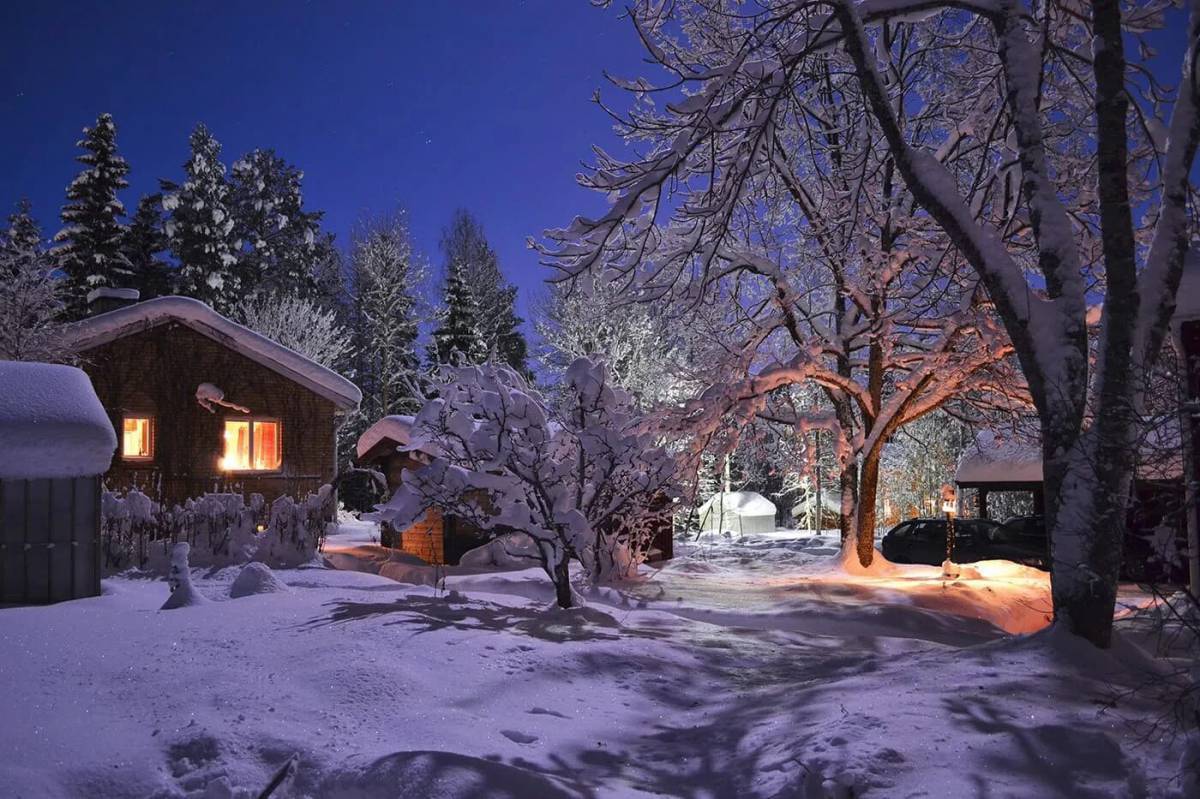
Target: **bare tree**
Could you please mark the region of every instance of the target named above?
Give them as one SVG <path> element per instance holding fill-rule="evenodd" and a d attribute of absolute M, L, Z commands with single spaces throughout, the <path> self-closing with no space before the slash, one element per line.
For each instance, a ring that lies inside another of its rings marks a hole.
<path fill-rule="evenodd" d="M 946 253 L 970 266 L 1008 335 L 1040 417 L 1048 516 L 1053 542 L 1053 592 L 1057 620 L 1101 647 L 1109 643 L 1132 465 L 1132 440 L 1140 398 L 1138 374 L 1156 359 L 1165 337 L 1188 243 L 1190 172 L 1200 134 L 1193 74 L 1200 16 L 1194 3 L 1181 30 L 1186 52 L 1177 92 L 1160 85 L 1148 65 L 1149 45 L 1130 63 L 1126 44 L 1163 24 L 1168 2 L 1022 3 L 1015 0 L 784 0 L 743 3 L 636 3 L 631 15 L 653 61 L 669 76 L 661 87 L 644 78 L 622 84 L 641 95 L 674 90 L 680 96 L 657 115 L 640 103 L 623 119 L 631 136 L 652 141 L 645 156 L 624 163 L 603 153 L 586 183 L 615 196 L 610 212 L 554 234 L 553 259 L 572 276 L 606 262 L 655 264 L 641 290 L 662 290 L 694 275 L 772 273 L 772 262 L 739 255 L 734 246 L 752 182 L 779 173 L 777 192 L 794 191 L 804 204 L 809 180 L 790 187 L 778 164 L 837 158 L 847 143 L 829 107 L 847 108 L 878 158 L 879 167 L 916 201 L 909 217 L 946 239 Z M 1105 295 L 1094 367 L 1090 362 L 1086 320 L 1090 296 Z M 862 268 L 886 278 L 892 253 Z M 913 301 L 927 301 L 938 284 L 914 286 Z M 803 299 L 781 293 L 779 314 Z M 964 356 L 945 350 L 943 363 L 955 369 Z M 660 218 L 670 215 L 677 233 L 664 235 Z M 683 198 L 665 195 L 675 184 L 687 188 Z M 823 221 L 806 218 L 804 237 Z M 871 511 L 860 495 L 859 518 Z M 876 422 L 867 438 L 888 428 Z"/>

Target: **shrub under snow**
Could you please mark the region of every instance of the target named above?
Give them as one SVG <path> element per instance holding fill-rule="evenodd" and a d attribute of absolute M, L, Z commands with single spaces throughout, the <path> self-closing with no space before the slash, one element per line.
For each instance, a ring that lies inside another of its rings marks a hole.
<path fill-rule="evenodd" d="M 555 585 L 559 605 L 571 607 L 569 561 L 576 560 L 594 583 L 629 577 L 647 551 L 653 523 L 668 510 L 677 463 L 670 454 L 658 445 L 629 393 L 609 383 L 605 365 L 580 357 L 568 368 L 562 403 L 552 406 L 511 369 L 494 365 L 443 369 L 443 382 L 415 419 L 408 449 L 432 453 L 429 462 L 415 471 L 406 471 L 403 484 L 376 516 L 399 530 L 409 526 L 433 506 L 496 534 L 520 531 L 529 536 L 536 559 Z"/>
<path fill-rule="evenodd" d="M 326 526 L 326 513 L 333 489 L 327 485 L 299 502 L 285 496 L 278 498 L 268 509 L 261 495 L 251 494 L 248 501 L 242 494 L 209 493 L 167 510 L 136 488 L 122 494 L 105 491 L 101 499 L 103 567 L 110 573 L 132 568 L 162 573 L 167 570 L 173 544 L 186 541 L 190 547 L 190 561 L 193 566 L 222 567 L 259 561 L 278 568 L 296 567 L 314 559 Z"/>

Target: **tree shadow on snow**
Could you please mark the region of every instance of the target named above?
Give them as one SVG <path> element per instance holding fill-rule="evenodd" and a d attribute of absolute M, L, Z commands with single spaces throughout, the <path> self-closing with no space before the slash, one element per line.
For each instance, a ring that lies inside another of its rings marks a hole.
<path fill-rule="evenodd" d="M 313 786 L 316 795 L 340 797 L 346 799 L 385 797 L 392 799 L 536 799 L 590 799 L 594 794 L 589 790 L 525 768 L 488 759 L 441 751 L 403 751 L 384 756 L 362 766 L 350 765 L 342 767 Z"/>
<path fill-rule="evenodd" d="M 409 595 L 391 602 L 360 602 L 344 600 L 327 604 L 332 609 L 328 618 L 312 621 L 306 627 L 351 623 L 384 616 L 397 615 L 383 626 L 397 625 L 412 629 L 415 635 L 443 630 L 513 632 L 541 640 L 554 642 L 616 640 L 622 636 L 622 625 L 609 614 L 592 607 L 583 607 L 566 610 L 536 606 L 512 607 L 464 597 L 453 592 L 443 597 Z"/>

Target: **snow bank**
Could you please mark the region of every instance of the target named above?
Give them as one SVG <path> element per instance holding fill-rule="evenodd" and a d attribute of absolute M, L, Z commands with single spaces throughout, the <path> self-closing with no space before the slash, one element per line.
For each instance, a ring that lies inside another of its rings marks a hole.
<path fill-rule="evenodd" d="M 0 479 L 63 478 L 102 474 L 109 469 L 117 443 L 116 433 L 86 374 L 75 367 L 53 364 L 0 361 Z"/>
<path fill-rule="evenodd" d="M 509 569 L 514 568 L 527 568 L 538 563 L 538 554 L 536 545 L 531 537 L 523 533 L 510 533 L 498 537 L 482 545 L 463 554 L 459 561 L 459 565 L 464 567 Z"/>
<path fill-rule="evenodd" d="M 222 316 L 206 304 L 192 298 L 169 296 L 149 300 L 94 316 L 69 326 L 66 332 L 66 342 L 77 351 L 87 350 L 109 341 L 172 321 L 179 322 L 310 389 L 329 400 L 342 410 L 356 409 L 361 401 L 361 391 L 347 379 L 298 353 Z"/>

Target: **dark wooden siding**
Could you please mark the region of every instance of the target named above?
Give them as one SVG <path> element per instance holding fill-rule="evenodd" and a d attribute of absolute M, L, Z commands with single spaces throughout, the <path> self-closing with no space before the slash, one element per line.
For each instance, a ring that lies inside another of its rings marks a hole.
<path fill-rule="evenodd" d="M 153 497 L 175 502 L 218 489 L 262 494 L 268 502 L 284 494 L 300 497 L 334 478 L 335 472 L 335 436 L 339 421 L 334 403 L 263 365 L 182 324 L 168 323 L 97 346 L 83 353 L 81 367 L 87 372 L 121 439 L 123 415 L 147 414 L 153 417 L 154 457 L 149 461 L 125 461 L 119 450 L 104 481 L 111 488 L 138 487 Z M 221 473 L 217 463 L 223 453 L 223 427 L 226 418 L 272 418 L 281 422 L 282 462 L 278 473 Z M 224 391 L 226 400 L 250 408 L 249 416 L 219 406 L 213 414 L 199 405 L 194 395 L 200 383 L 212 383 Z"/>

